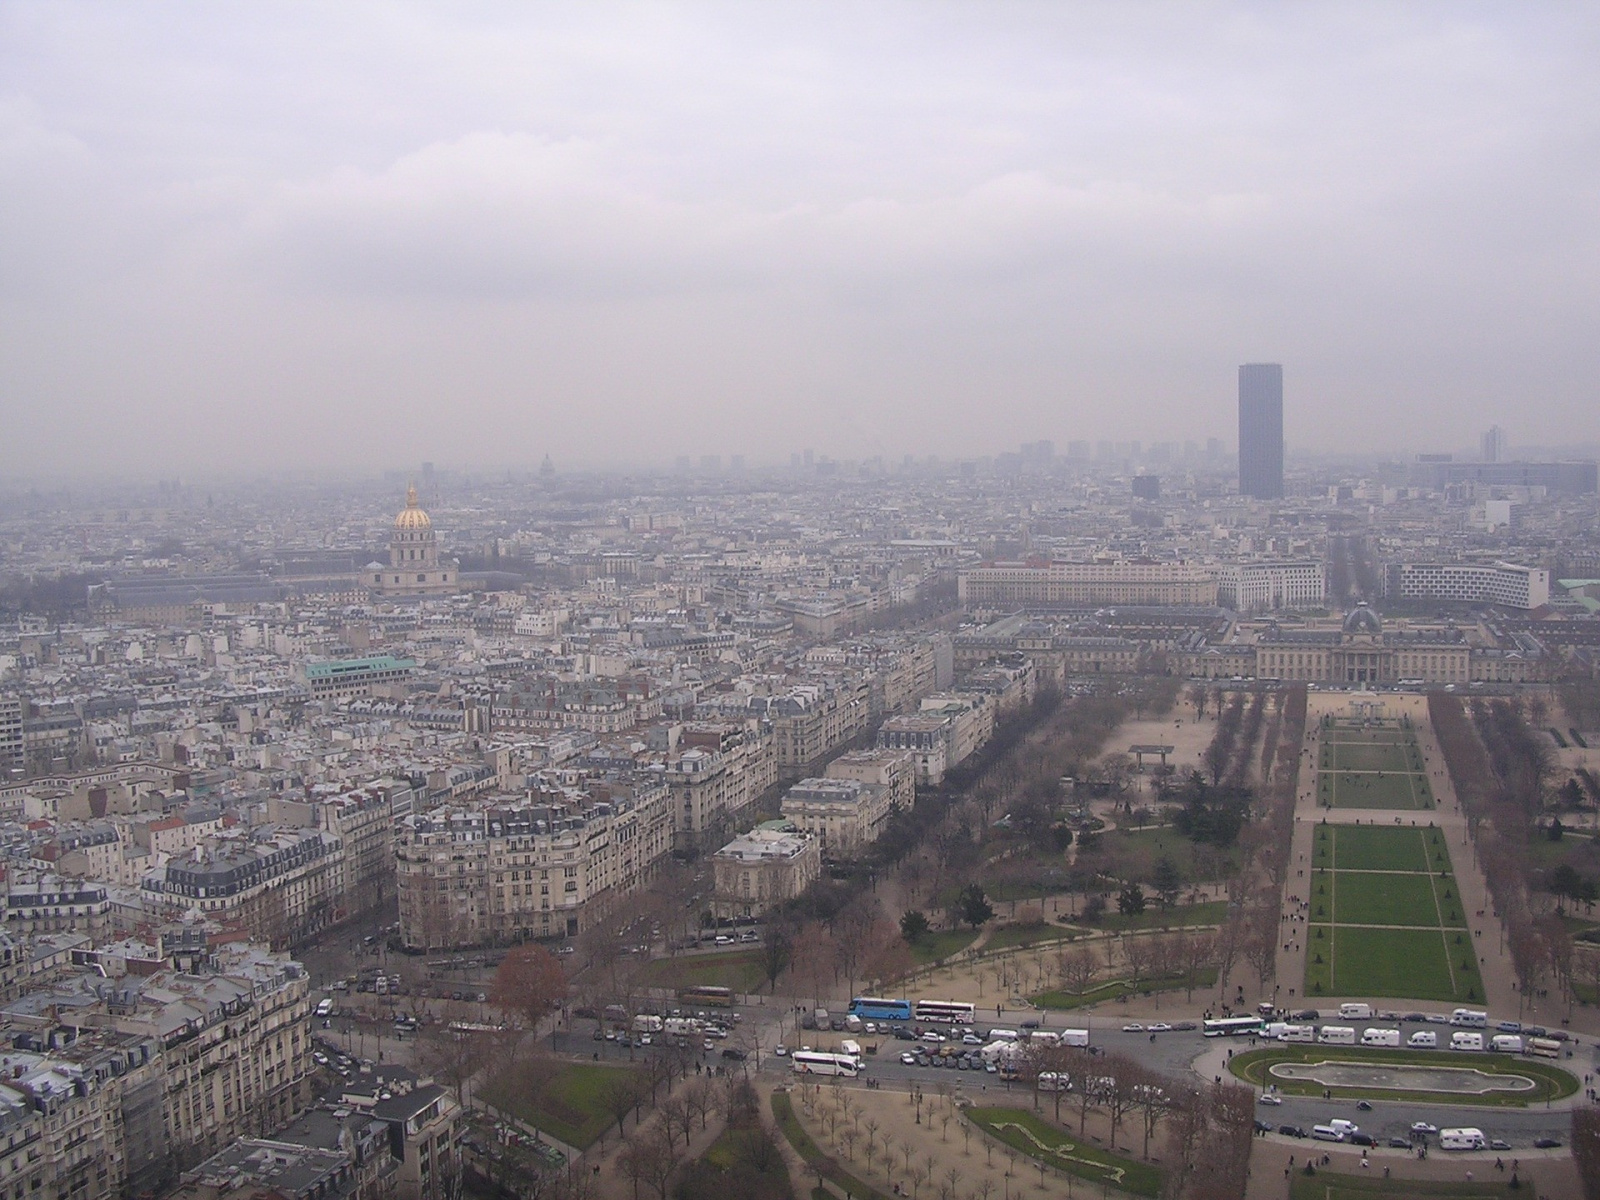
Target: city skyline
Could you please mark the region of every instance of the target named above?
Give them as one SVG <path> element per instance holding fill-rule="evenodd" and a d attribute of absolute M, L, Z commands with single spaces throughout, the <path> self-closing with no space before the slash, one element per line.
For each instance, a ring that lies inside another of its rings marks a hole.
<path fill-rule="evenodd" d="M 1236 5 L 1139 13 L 1111 4 L 1054 9 L 806 6 L 761 10 L 482 7 L 258 12 L 248 21 L 174 8 L 12 5 L 1 11 L 8 236 L 0 304 L 0 400 L 7 414 L 6 477 L 308 467 L 360 469 L 401 461 L 596 464 L 742 454 L 753 464 L 808 445 L 835 458 L 993 455 L 1026 440 L 1228 437 L 1235 364 L 1263 357 L 1295 364 L 1295 442 L 1313 452 L 1434 450 L 1438 429 L 1505 427 L 1514 446 L 1595 443 L 1596 250 L 1587 233 L 1595 170 L 1594 13 L 1582 7 L 1275 10 Z"/>

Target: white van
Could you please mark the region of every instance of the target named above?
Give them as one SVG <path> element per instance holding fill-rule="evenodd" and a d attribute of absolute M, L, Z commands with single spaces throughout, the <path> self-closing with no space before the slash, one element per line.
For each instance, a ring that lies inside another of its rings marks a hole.
<path fill-rule="evenodd" d="M 1361 1034 L 1361 1045 L 1366 1046 L 1399 1047 L 1399 1029 L 1368 1028 Z"/>
<path fill-rule="evenodd" d="M 1467 1028 L 1487 1028 L 1487 1012 L 1462 1008 L 1455 1008 L 1449 1019 L 1449 1025 Z"/>
<path fill-rule="evenodd" d="M 1315 1026 L 1306 1024 L 1293 1024 L 1285 1026 L 1281 1039 L 1285 1042 L 1311 1043 L 1316 1041 L 1317 1031 Z"/>
<path fill-rule="evenodd" d="M 1518 1035 L 1496 1035 L 1491 1038 L 1491 1049 L 1499 1053 L 1522 1054 L 1524 1050 L 1523 1038 Z"/>
<path fill-rule="evenodd" d="M 1481 1129 L 1466 1127 L 1464 1128 L 1449 1128 L 1440 1130 L 1440 1139 L 1441 1147 L 1446 1150 L 1483 1150 L 1487 1144 Z"/>
<path fill-rule="evenodd" d="M 1339 1008 L 1339 1015 L 1342 1019 L 1353 1020 L 1362 1020 L 1369 1019 L 1373 1016 L 1370 1004 L 1359 1003 L 1342 1003 Z"/>
<path fill-rule="evenodd" d="M 1481 1052 L 1484 1048 L 1483 1035 L 1479 1033 L 1461 1032 L 1452 1033 L 1450 1048 L 1457 1051 L 1466 1051 Z"/>
<path fill-rule="evenodd" d="M 1418 1049 L 1425 1048 L 1432 1049 L 1438 1047 L 1438 1037 L 1436 1032 L 1430 1031 L 1415 1031 L 1410 1036 L 1407 1043 L 1409 1048 Z"/>
<path fill-rule="evenodd" d="M 1317 1037 L 1318 1042 L 1323 1044 L 1354 1045 L 1356 1041 L 1356 1033 L 1353 1027 L 1328 1025 L 1321 1027 Z"/>

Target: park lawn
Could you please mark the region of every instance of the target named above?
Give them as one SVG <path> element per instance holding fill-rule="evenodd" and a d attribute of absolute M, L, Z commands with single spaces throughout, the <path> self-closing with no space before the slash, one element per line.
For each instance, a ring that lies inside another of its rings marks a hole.
<path fill-rule="evenodd" d="M 1076 1136 L 1027 1110 L 1007 1107 L 969 1107 L 964 1114 L 982 1130 L 1037 1161 L 1078 1178 L 1111 1186 L 1135 1195 L 1155 1197 L 1160 1194 L 1164 1176 L 1162 1169 L 1135 1159 L 1115 1154 L 1079 1140 Z"/>
<path fill-rule="evenodd" d="M 1516 1075 L 1532 1079 L 1537 1086 L 1530 1092 L 1442 1093 L 1334 1086 L 1330 1089 L 1335 1097 L 1355 1099 L 1394 1099 L 1403 1097 L 1412 1102 L 1472 1105 L 1483 1107 L 1523 1107 L 1576 1094 L 1580 1083 L 1570 1072 L 1541 1060 L 1503 1054 L 1303 1044 L 1269 1046 L 1236 1053 L 1227 1066 L 1234 1075 L 1259 1087 L 1273 1082 L 1286 1094 L 1321 1096 L 1325 1086 L 1310 1080 L 1285 1080 L 1268 1074 L 1272 1064 L 1283 1062 L 1311 1064 L 1323 1062 L 1470 1068 L 1489 1074 Z"/>
<path fill-rule="evenodd" d="M 1420 756 L 1413 757 L 1407 745 L 1396 743 L 1324 742 L 1323 755 L 1323 771 L 1346 771 L 1400 773 L 1421 769 Z"/>
<path fill-rule="evenodd" d="M 1373 774 L 1355 774 L 1342 772 L 1323 778 L 1332 780 L 1331 805 L 1338 808 L 1359 808 L 1410 811 L 1431 809 L 1435 806 L 1425 778 L 1422 774 L 1397 773 Z M 1323 796 L 1324 803 L 1330 798 L 1325 788 Z"/>
<path fill-rule="evenodd" d="M 991 933 L 981 949 L 981 953 L 1075 940 L 1083 935 L 1080 930 L 1049 925 L 1043 922 L 1031 925 L 1009 924 L 998 927 Z"/>
<path fill-rule="evenodd" d="M 911 958 L 919 966 L 928 965 L 948 958 L 967 948 L 976 939 L 977 931 L 969 929 L 931 931 L 910 945 Z"/>
<path fill-rule="evenodd" d="M 1469 946 L 1464 947 L 1467 957 L 1454 963 L 1454 973 L 1449 952 L 1458 948 L 1447 944 L 1445 931 L 1332 927 L 1313 924 L 1308 930 L 1307 961 L 1304 994 L 1308 997 L 1339 995 L 1482 1002 L 1483 986 Z"/>
<path fill-rule="evenodd" d="M 1162 910 L 1158 904 L 1148 902 L 1144 912 L 1128 916 L 1112 911 L 1103 915 L 1096 927 L 1104 930 L 1119 931 L 1176 928 L 1222 924 L 1226 917 L 1227 901 L 1209 901 L 1194 905 L 1178 905 L 1169 910 Z"/>
<path fill-rule="evenodd" d="M 535 1058 L 515 1065 L 497 1075 L 483 1091 L 484 1100 L 581 1151 L 597 1140 L 616 1120 L 606 1103 L 608 1086 L 614 1081 L 638 1074 L 630 1067 L 561 1062 Z"/>
<path fill-rule="evenodd" d="M 1425 872 L 1429 870 L 1428 856 L 1425 852 L 1425 830 L 1414 827 L 1327 825 L 1319 826 L 1314 841 L 1315 851 L 1314 866 L 1323 867 L 1330 866 L 1342 870 L 1380 870 Z M 1331 846 L 1331 862 L 1326 854 Z"/>
<path fill-rule="evenodd" d="M 1101 835 L 1107 854 L 1116 864 L 1117 877 L 1144 884 L 1148 891 L 1154 880 L 1157 863 L 1165 856 L 1172 860 L 1184 885 L 1213 882 L 1230 877 L 1238 869 L 1238 852 L 1232 848 L 1224 849 L 1196 843 L 1168 825 L 1140 830 L 1117 829 Z"/>
<path fill-rule="evenodd" d="M 1405 874 L 1340 870 L 1335 872 L 1318 872 L 1318 887 L 1323 886 L 1322 880 L 1332 877 L 1333 920 L 1339 924 L 1372 925 L 1438 925 L 1439 921 L 1432 881 L 1427 874 Z M 1315 903 L 1323 901 L 1319 893 Z"/>
<path fill-rule="evenodd" d="M 725 953 L 685 955 L 674 958 L 652 960 L 645 967 L 643 977 L 649 985 L 675 989 L 693 986 L 720 986 L 732 988 L 736 993 L 751 993 L 765 987 L 767 982 L 758 950 Z"/>
<path fill-rule="evenodd" d="M 1060 988 L 1033 995 L 1030 1002 L 1041 1009 L 1068 1010 L 1084 1007 L 1134 994 L 1130 981 L 1124 977 L 1097 983 L 1080 995 Z M 1141 979 L 1138 988 L 1140 994 L 1152 994 L 1191 989 L 1186 976 L 1177 975 Z M 1195 972 L 1192 989 L 1202 991 L 1216 984 L 1216 967 L 1208 967 Z"/>
<path fill-rule="evenodd" d="M 1288 1200 L 1409 1200 L 1414 1197 L 1432 1200 L 1509 1200 L 1532 1190 L 1525 1180 L 1521 1191 L 1510 1188 L 1509 1176 L 1491 1182 L 1475 1181 L 1418 1180 L 1374 1177 L 1371 1173 L 1355 1176 L 1323 1170 L 1310 1177 L 1298 1168 L 1293 1173 Z"/>

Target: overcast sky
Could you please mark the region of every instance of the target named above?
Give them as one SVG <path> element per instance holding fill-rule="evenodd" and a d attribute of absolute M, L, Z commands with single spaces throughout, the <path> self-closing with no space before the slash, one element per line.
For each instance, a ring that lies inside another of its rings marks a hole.
<path fill-rule="evenodd" d="M 681 5 L 0 3 L 0 470 L 198 472 L 273 466 L 536 463 L 548 451 L 559 465 L 720 453 L 773 461 L 807 445 L 836 456 L 993 453 L 1036 438 L 1234 439 L 1237 363 L 1284 363 L 1287 441 L 1311 449 L 1458 447 L 1498 421 L 1515 444 L 1600 438 L 1600 6 L 1585 4 L 874 3 Z"/>

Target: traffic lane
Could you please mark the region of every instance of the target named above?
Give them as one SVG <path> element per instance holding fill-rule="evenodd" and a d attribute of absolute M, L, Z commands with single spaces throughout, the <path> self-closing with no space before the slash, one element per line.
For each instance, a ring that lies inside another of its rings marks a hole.
<path fill-rule="evenodd" d="M 1511 1109 L 1405 1101 L 1373 1101 L 1371 1111 L 1360 1110 L 1354 1100 L 1324 1100 L 1312 1097 L 1286 1097 L 1282 1105 L 1257 1105 L 1257 1119 L 1276 1128 L 1284 1124 L 1297 1125 L 1307 1131 L 1336 1117 L 1352 1121 L 1384 1147 L 1389 1137 L 1407 1137 L 1413 1123 L 1422 1121 L 1440 1128 L 1471 1127 L 1481 1129 L 1486 1138 L 1499 1138 L 1511 1144 L 1514 1150 L 1532 1149 L 1536 1138 L 1553 1137 L 1568 1145 L 1571 1131 L 1570 1109 Z M 1430 1153 L 1440 1150 L 1437 1135 L 1429 1138 Z"/>

